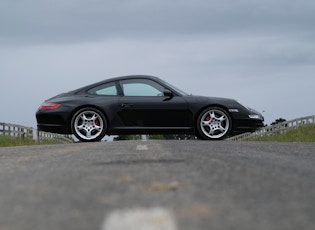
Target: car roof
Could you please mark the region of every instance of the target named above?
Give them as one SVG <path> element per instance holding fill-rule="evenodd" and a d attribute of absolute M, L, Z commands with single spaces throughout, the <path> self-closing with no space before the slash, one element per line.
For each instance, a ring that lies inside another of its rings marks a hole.
<path fill-rule="evenodd" d="M 91 84 L 87 85 L 71 91 L 67 93 L 76 93 L 87 90 L 87 89 L 92 88 L 99 85 L 107 83 L 112 82 L 123 80 L 134 79 L 148 79 L 158 81 L 159 83 L 164 82 L 159 78 L 154 76 L 146 75 L 125 75 L 127 76 L 122 76 L 110 78 L 104 80 Z"/>
<path fill-rule="evenodd" d="M 157 77 L 148 75 L 127 75 L 125 76 L 115 77 L 106 79 L 100 82 L 94 84 L 96 84 L 110 82 L 115 81 L 131 79 L 149 79 L 154 80 L 161 81 L 161 79 Z"/>

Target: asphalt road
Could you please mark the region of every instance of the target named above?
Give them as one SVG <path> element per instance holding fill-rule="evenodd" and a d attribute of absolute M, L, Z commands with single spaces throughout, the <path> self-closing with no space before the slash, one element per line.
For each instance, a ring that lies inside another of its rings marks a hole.
<path fill-rule="evenodd" d="M 121 142 L 91 143 L 21 147 L 0 148 L 0 230 L 48 230 L 52 229 L 99 230 L 140 229 L 193 230 L 203 229 L 208 230 L 248 229 L 253 230 L 280 229 L 315 230 L 315 144 L 288 143 L 284 144 L 274 143 L 267 143 L 216 141 L 123 141 Z"/>

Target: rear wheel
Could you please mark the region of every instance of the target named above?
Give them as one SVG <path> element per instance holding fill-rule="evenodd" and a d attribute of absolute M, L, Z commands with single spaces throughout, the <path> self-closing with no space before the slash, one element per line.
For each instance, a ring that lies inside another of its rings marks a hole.
<path fill-rule="evenodd" d="M 231 131 L 232 124 L 232 120 L 228 112 L 227 112 L 223 109 L 219 107 L 210 107 L 201 112 L 201 113 L 198 118 L 197 122 L 197 126 L 198 136 L 206 140 L 219 140 L 225 138 Z"/>
<path fill-rule="evenodd" d="M 90 142 L 99 141 L 104 137 L 106 132 L 107 126 L 106 120 L 103 114 L 98 110 L 94 108 L 84 108 L 76 112 L 72 119 L 71 124 L 72 131 L 75 136 L 81 141 L 86 142 Z"/>

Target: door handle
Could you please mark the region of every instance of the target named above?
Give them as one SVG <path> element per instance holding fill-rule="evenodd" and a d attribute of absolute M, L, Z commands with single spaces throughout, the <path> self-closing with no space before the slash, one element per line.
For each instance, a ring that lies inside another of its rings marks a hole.
<path fill-rule="evenodd" d="M 122 106 L 124 108 L 128 108 L 133 107 L 133 104 L 127 103 L 122 103 L 121 107 Z"/>

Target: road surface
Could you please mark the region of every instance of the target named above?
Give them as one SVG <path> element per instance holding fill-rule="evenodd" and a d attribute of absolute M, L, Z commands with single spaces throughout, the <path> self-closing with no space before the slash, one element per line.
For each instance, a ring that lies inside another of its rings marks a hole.
<path fill-rule="evenodd" d="M 213 141 L 122 141 L 120 142 L 84 143 L 57 145 L 18 147 L 0 148 L 0 230 L 47 230 L 52 229 L 99 230 L 140 229 L 151 230 L 159 229 L 174 230 L 195 230 L 202 229 L 209 230 L 248 229 L 253 230 L 280 229 L 315 230 L 315 143 L 272 143 Z"/>

